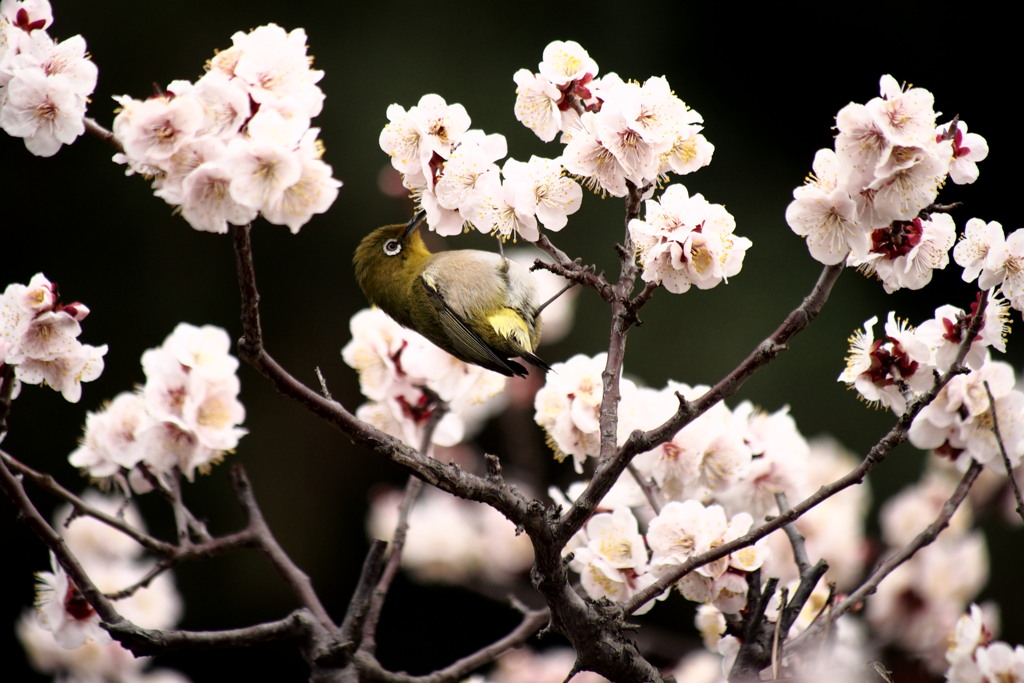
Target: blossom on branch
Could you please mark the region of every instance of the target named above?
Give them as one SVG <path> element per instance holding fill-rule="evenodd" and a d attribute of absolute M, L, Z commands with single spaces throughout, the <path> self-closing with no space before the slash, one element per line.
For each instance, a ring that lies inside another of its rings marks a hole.
<path fill-rule="evenodd" d="M 343 360 L 359 373 L 361 392 L 371 401 L 357 409 L 357 416 L 414 448 L 420 448 L 424 427 L 441 407 L 432 399 L 433 394 L 449 407 L 433 430 L 433 444 L 452 446 L 462 441 L 466 433 L 474 431 L 482 418 L 495 404 L 487 401 L 505 388 L 505 378 L 497 373 L 457 359 L 413 331 L 401 326 L 378 308 L 360 310 L 350 321 L 352 339 L 341 351 Z"/>
<path fill-rule="evenodd" d="M 331 176 L 331 167 L 321 160 L 323 147 L 309 122 L 321 112 L 324 96 L 317 84 L 324 72 L 311 69 L 302 28 L 288 32 L 272 24 L 232 36 L 233 46 L 218 53 L 207 65 L 207 73 L 194 83 L 174 80 L 163 93 L 141 102 L 128 96 L 114 97 L 121 107 L 113 125 L 113 133 L 125 151 L 113 159 L 128 166 L 128 172 L 152 177 L 155 194 L 178 208 L 196 230 L 225 233 L 231 225 L 245 225 L 260 215 L 273 224 L 287 225 L 294 234 L 316 214 L 325 212 L 334 201 L 342 184 Z"/>
<path fill-rule="evenodd" d="M 0 6 L 0 127 L 11 136 L 24 138 L 26 148 L 35 155 L 47 157 L 54 155 L 62 145 L 69 144 L 85 132 L 84 118 L 89 96 L 96 87 L 98 70 L 87 54 L 85 40 L 78 34 L 57 44 L 45 31 L 52 22 L 52 10 L 47 0 L 25 2 L 6 0 Z"/>
<path fill-rule="evenodd" d="M 97 379 L 104 369 L 103 357 L 107 351 L 107 345 L 98 347 L 82 344 L 77 338 L 81 332 L 80 322 L 88 315 L 89 309 L 79 302 L 64 304 L 58 301 L 56 285 L 40 273 L 32 278 L 28 285 L 10 284 L 0 297 L 0 365 L 13 365 L 15 380 L 31 384 L 44 384 L 61 393 L 68 402 L 78 402 L 82 393 L 81 383 Z"/>
<path fill-rule="evenodd" d="M 632 219 L 628 227 L 637 252 L 637 258 L 643 267 L 642 280 L 660 284 L 673 293 L 686 292 L 693 284 L 702 289 L 710 289 L 740 272 L 745 252 L 753 244 L 749 239 L 734 235 L 735 220 L 722 205 L 708 203 L 701 194 L 690 196 L 683 185 L 675 184 L 668 187 L 658 200 L 645 201 L 645 219 Z"/>
<path fill-rule="evenodd" d="M 69 455 L 69 462 L 97 479 L 111 479 L 122 486 L 130 485 L 138 492 L 148 491 L 152 485 L 138 468 L 144 467 L 149 474 L 167 477 L 178 471 L 191 481 L 197 471 L 204 473 L 237 445 L 246 430 L 238 426 L 245 419 L 245 410 L 238 398 L 240 384 L 237 375 L 238 360 L 229 354 L 230 341 L 225 330 L 211 326 L 197 327 L 181 322 L 161 347 L 147 350 L 141 358 L 147 382 L 135 391 L 122 393 L 100 411 L 88 415 L 81 446 Z"/>

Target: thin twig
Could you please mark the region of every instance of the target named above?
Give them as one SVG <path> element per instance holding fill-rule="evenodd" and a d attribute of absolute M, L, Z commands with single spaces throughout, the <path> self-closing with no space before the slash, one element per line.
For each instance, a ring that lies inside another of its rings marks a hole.
<path fill-rule="evenodd" d="M 172 567 L 175 563 L 169 560 L 163 559 L 155 563 L 146 573 L 143 577 L 131 585 L 121 590 L 114 592 L 105 594 L 108 599 L 115 601 L 121 600 L 131 596 L 137 591 L 148 586 L 157 577 Z"/>
<path fill-rule="evenodd" d="M 1014 495 L 1016 506 L 1015 510 L 1020 517 L 1024 520 L 1024 500 L 1022 500 L 1021 492 L 1013 472 L 1013 468 L 1006 449 L 1005 444 L 1000 431 L 995 400 L 988 381 L 983 382 L 989 403 L 989 409 L 992 421 L 992 430 L 998 445 L 1009 483 Z"/>
<path fill-rule="evenodd" d="M 518 626 L 502 638 L 459 660 L 442 669 L 426 675 L 418 676 L 386 671 L 371 653 L 360 651 L 354 656 L 358 667 L 368 675 L 369 680 L 380 681 L 386 683 L 447 683 L 464 679 L 470 674 L 481 667 L 491 663 L 500 655 L 509 650 L 521 646 L 549 621 L 549 613 L 546 608 L 527 612 Z"/>
<path fill-rule="evenodd" d="M 645 479 L 644 475 L 637 469 L 633 463 L 627 464 L 627 470 L 641 489 L 648 503 L 657 515 L 661 513 L 662 505 L 660 498 L 660 494 L 657 489 L 653 480 Z"/>
<path fill-rule="evenodd" d="M 806 550 L 805 539 L 794 524 L 787 524 L 783 528 L 790 542 L 794 555 L 794 559 L 797 565 L 798 571 L 800 576 L 804 576 L 806 572 L 810 569 L 810 562 Z M 775 499 L 779 509 L 780 513 L 785 513 L 789 506 L 787 497 L 785 492 L 780 491 L 775 493 Z"/>
<path fill-rule="evenodd" d="M 632 433 L 613 458 L 599 462 L 593 478 L 584 491 L 563 515 L 556 532 L 559 540 L 563 544 L 576 533 L 624 470 L 626 465 L 636 454 L 648 451 L 669 440 L 684 426 L 719 402 L 735 393 L 759 369 L 773 360 L 781 351 L 785 350 L 790 339 L 808 326 L 821 310 L 842 270 L 842 265 L 825 267 L 812 290 L 799 306 L 792 311 L 778 328 L 755 348 L 742 363 L 699 398 L 693 401 L 680 400 L 680 406 L 675 415 L 655 429 L 645 432 L 638 430 Z"/>
<path fill-rule="evenodd" d="M 392 583 L 400 568 L 402 554 L 407 537 L 411 512 L 423 489 L 423 481 L 411 475 L 408 480 L 398 508 L 398 516 L 392 540 L 389 545 L 389 554 L 381 576 L 371 595 L 362 631 L 360 650 L 374 653 L 376 646 L 376 631 L 385 599 Z M 421 387 L 429 398 L 429 402 L 433 407 L 429 412 L 429 417 L 424 425 L 420 448 L 420 452 L 428 456 L 431 452 L 432 440 L 437 426 L 448 410 L 447 404 L 434 392 Z"/>
<path fill-rule="evenodd" d="M 283 640 L 304 641 L 315 628 L 312 617 L 306 610 L 298 609 L 282 619 L 241 628 L 216 631 L 193 631 L 145 629 L 124 620 L 107 626 L 113 637 L 138 656 L 158 655 L 176 651 L 194 651 L 254 646 Z"/>
<path fill-rule="evenodd" d="M 86 132 L 99 139 L 112 147 L 119 152 L 123 152 L 123 148 L 120 142 L 111 131 L 108 130 L 90 117 L 86 117 L 84 121 Z"/>
<path fill-rule="evenodd" d="M 374 589 L 378 583 L 384 566 L 385 555 L 387 548 L 387 542 L 379 539 L 373 539 L 365 557 L 358 582 L 352 596 L 344 619 L 339 630 L 340 636 L 343 646 L 347 652 L 354 651 L 358 641 L 362 640 L 363 628 Z"/>
<path fill-rule="evenodd" d="M 75 513 L 87 515 L 119 531 L 132 539 L 148 551 L 163 557 L 173 557 L 180 551 L 174 544 L 165 542 L 137 529 L 118 517 L 110 515 L 92 506 L 57 482 L 51 475 L 39 472 L 21 462 L 5 451 L 0 450 L 0 459 L 13 471 L 26 478 L 46 492 L 70 503 Z"/>
<path fill-rule="evenodd" d="M 392 583 L 400 568 L 401 557 L 408 531 L 408 519 L 413 505 L 418 498 L 423 488 L 423 481 L 411 475 L 407 481 L 403 495 L 398 508 L 398 518 L 392 540 L 389 544 L 389 553 L 383 570 L 371 596 L 362 631 L 362 638 L 359 650 L 372 653 L 376 650 L 376 632 L 384 602 Z"/>
<path fill-rule="evenodd" d="M 812 639 L 823 629 L 847 612 L 859 606 L 865 598 L 873 594 L 882 580 L 898 567 L 907 561 L 922 548 L 932 543 L 949 524 L 951 518 L 967 495 L 971 487 L 984 467 L 976 461 L 972 461 L 953 493 L 945 503 L 934 521 L 905 546 L 882 562 L 861 585 L 847 596 L 816 624 L 809 628 L 792 641 L 791 648 L 804 641 Z"/>
<path fill-rule="evenodd" d="M 190 543 L 197 541 L 208 542 L 212 538 L 203 522 L 194 516 L 190 509 L 184 503 L 181 481 L 183 477 L 181 470 L 176 466 L 171 474 L 167 479 L 168 487 L 170 491 L 174 515 L 179 524 L 179 535 L 183 529 L 186 534 L 186 540 Z"/>
<path fill-rule="evenodd" d="M 255 499 L 251 486 L 242 464 L 235 462 L 230 469 L 231 481 L 237 497 L 247 517 L 247 526 L 257 540 L 259 548 L 302 604 L 326 631 L 335 631 L 336 627 L 314 590 L 309 576 L 296 565 L 282 548 L 270 530 Z"/>

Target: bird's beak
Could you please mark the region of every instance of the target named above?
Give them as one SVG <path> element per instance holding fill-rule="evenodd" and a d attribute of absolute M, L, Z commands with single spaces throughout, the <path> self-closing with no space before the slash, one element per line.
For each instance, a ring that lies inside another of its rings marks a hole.
<path fill-rule="evenodd" d="M 401 236 L 401 242 L 405 243 L 409 236 L 417 229 L 424 219 L 426 215 L 425 210 L 421 210 L 414 215 L 407 225 Z"/>

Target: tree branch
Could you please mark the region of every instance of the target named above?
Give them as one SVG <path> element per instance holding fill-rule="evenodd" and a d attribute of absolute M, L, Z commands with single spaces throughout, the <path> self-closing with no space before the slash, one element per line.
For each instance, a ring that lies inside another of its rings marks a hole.
<path fill-rule="evenodd" d="M 684 426 L 722 400 L 732 395 L 759 369 L 773 360 L 781 351 L 785 350 L 790 339 L 808 326 L 821 310 L 842 270 L 842 266 L 825 266 L 812 290 L 799 306 L 791 312 L 777 329 L 754 349 L 742 363 L 699 398 L 693 401 L 681 400 L 679 408 L 674 416 L 658 427 L 647 432 L 635 431 L 630 435 L 614 457 L 600 460 L 590 483 L 559 521 L 556 536 L 563 545 L 579 530 L 635 455 L 648 451 L 670 440 Z"/>
<path fill-rule="evenodd" d="M 253 536 L 260 551 L 264 554 L 296 596 L 300 603 L 319 623 L 321 627 L 328 631 L 335 631 L 336 627 L 314 590 L 309 576 L 296 565 L 282 548 L 270 530 L 255 499 L 250 483 L 241 464 L 236 462 L 232 464 L 230 472 L 232 485 L 238 499 L 244 510 L 248 522 L 247 527 Z"/>

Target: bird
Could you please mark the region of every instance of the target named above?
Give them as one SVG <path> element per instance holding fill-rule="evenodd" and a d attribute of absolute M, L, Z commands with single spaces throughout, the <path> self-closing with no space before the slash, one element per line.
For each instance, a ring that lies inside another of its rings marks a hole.
<path fill-rule="evenodd" d="M 527 376 L 528 370 L 512 358 L 520 358 L 546 372 L 550 367 L 534 353 L 539 342 L 541 325 L 532 276 L 526 268 L 496 253 L 471 249 L 429 252 L 418 230 L 424 215 L 422 210 L 407 223 L 380 227 L 363 238 L 354 253 L 353 261 L 357 283 L 367 299 L 401 325 L 411 329 L 460 360 L 509 376 Z"/>

